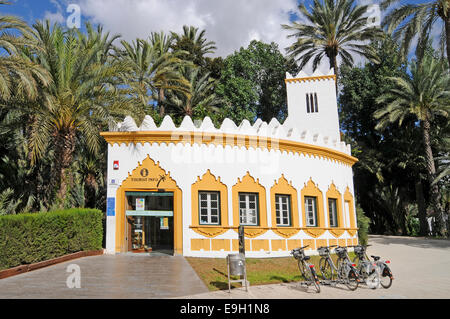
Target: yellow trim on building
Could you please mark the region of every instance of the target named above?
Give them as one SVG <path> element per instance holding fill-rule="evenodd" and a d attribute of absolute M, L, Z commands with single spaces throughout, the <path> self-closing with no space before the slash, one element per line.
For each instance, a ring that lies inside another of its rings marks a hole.
<path fill-rule="evenodd" d="M 299 78 L 285 79 L 285 83 L 298 82 L 316 81 L 325 80 L 332 80 L 336 81 L 336 75 L 326 75 L 322 76 L 318 76 L 310 77 Z"/>
<path fill-rule="evenodd" d="M 230 247 L 231 241 L 230 239 L 211 239 L 211 250 L 214 251 L 221 251 L 222 249 L 225 251 L 230 251 Z"/>
<path fill-rule="evenodd" d="M 356 215 L 354 209 L 354 198 L 350 191 L 349 187 L 347 187 L 345 192 L 344 195 L 344 203 L 347 202 L 349 203 L 349 208 L 350 228 L 353 229 L 356 227 Z"/>
<path fill-rule="evenodd" d="M 269 240 L 267 239 L 253 239 L 252 242 L 252 251 L 259 251 L 261 250 L 265 251 L 269 251 L 270 250 L 269 245 Z"/>
<path fill-rule="evenodd" d="M 282 251 L 286 251 L 287 249 L 286 240 L 284 239 L 275 239 L 271 240 L 271 251 L 277 251 L 281 250 Z"/>
<path fill-rule="evenodd" d="M 272 230 L 277 234 L 283 237 L 287 238 L 291 237 L 299 232 L 299 218 L 298 201 L 297 190 L 292 186 L 292 182 L 288 182 L 288 180 L 282 175 L 275 183 L 272 187 L 270 191 L 271 201 L 271 212 Z M 290 219 L 291 225 L 287 226 L 289 227 L 278 226 L 276 222 L 276 203 L 275 199 L 277 194 L 282 195 L 290 195 L 290 215 L 291 213 Z"/>
<path fill-rule="evenodd" d="M 331 199 L 336 199 L 337 217 L 337 224 L 338 222 L 336 229 L 339 228 L 343 228 L 344 226 L 343 211 L 342 200 L 342 196 L 341 194 L 337 189 L 333 182 L 329 188 L 326 194 L 326 200 L 328 215 L 328 223 L 330 220 L 330 214 L 328 200 Z M 330 226 L 329 224 L 330 228 L 332 228 L 331 224 Z M 339 231 L 334 232 L 337 234 L 338 232 Z M 337 236 L 338 237 L 341 235 Z"/>
<path fill-rule="evenodd" d="M 352 166 L 358 161 L 355 157 L 333 149 L 315 145 L 292 141 L 260 136 L 254 136 L 235 134 L 177 131 L 154 131 L 144 132 L 139 131 L 135 132 L 102 132 L 101 134 L 110 145 L 118 144 L 119 145 L 123 143 L 127 145 L 131 144 L 158 143 L 156 144 L 166 143 L 168 146 L 171 142 L 176 145 L 180 143 L 193 145 L 197 144 L 230 146 L 249 147 L 272 150 L 277 150 L 317 157 L 327 159 Z"/>
<path fill-rule="evenodd" d="M 173 192 L 174 196 L 174 201 L 173 205 L 174 213 L 173 221 L 174 229 L 174 253 L 182 255 L 183 248 L 182 227 L 182 192 L 178 185 L 166 171 L 160 167 L 159 162 L 155 163 L 148 155 L 128 176 L 122 183 L 116 192 L 116 244 L 115 248 L 116 252 L 126 252 L 128 249 L 125 238 L 127 225 L 125 213 L 125 191 L 158 191 L 158 189 L 163 189 L 167 192 Z M 142 177 L 141 170 L 146 169 L 145 177 Z"/>
<path fill-rule="evenodd" d="M 216 178 L 208 169 L 201 179 L 197 176 L 197 181 L 191 186 L 192 220 L 192 229 L 196 232 L 207 237 L 215 237 L 226 232 L 228 229 L 228 195 L 227 186 L 220 181 L 220 177 Z M 199 200 L 198 196 L 200 191 L 212 191 L 220 193 L 220 225 L 201 225 L 199 222 Z"/>
<path fill-rule="evenodd" d="M 211 246 L 210 239 L 191 239 L 191 250 L 194 251 L 199 251 L 203 249 L 205 251 L 210 251 L 211 249 L 210 244 Z"/>
<path fill-rule="evenodd" d="M 303 214 L 302 215 L 302 219 L 304 231 L 311 236 L 316 238 L 325 232 L 325 225 L 324 221 L 325 217 L 323 206 L 323 197 L 322 193 L 315 183 L 314 183 L 311 178 L 301 191 L 301 201 Z M 316 197 L 317 223 L 317 227 L 306 226 L 306 218 L 305 201 L 305 197 Z"/>
<path fill-rule="evenodd" d="M 259 201 L 258 206 L 259 214 L 258 218 L 259 222 L 258 226 L 245 226 L 245 236 L 252 238 L 256 237 L 264 233 L 269 229 L 267 226 L 267 218 L 266 195 L 266 191 L 264 187 L 259 183 L 259 179 L 255 180 L 248 171 L 247 173 L 242 179 L 242 180 L 238 178 L 238 182 L 232 187 L 233 217 L 233 224 L 236 228 L 240 225 L 239 214 L 239 193 L 258 193 Z M 235 228 L 236 232 L 238 230 Z"/>

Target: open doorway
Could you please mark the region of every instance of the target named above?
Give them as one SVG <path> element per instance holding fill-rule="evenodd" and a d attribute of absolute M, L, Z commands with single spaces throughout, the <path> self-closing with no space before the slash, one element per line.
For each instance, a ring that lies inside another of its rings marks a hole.
<path fill-rule="evenodd" d="M 160 192 L 126 192 L 126 214 L 127 224 L 126 239 L 128 243 L 128 251 L 139 253 L 154 253 L 156 252 L 173 255 L 174 245 L 173 204 L 173 192 Z"/>

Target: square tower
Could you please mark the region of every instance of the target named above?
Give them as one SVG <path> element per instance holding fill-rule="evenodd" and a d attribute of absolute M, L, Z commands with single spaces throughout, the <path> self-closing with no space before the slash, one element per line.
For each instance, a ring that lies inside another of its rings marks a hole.
<path fill-rule="evenodd" d="M 302 71 L 295 77 L 287 73 L 286 77 L 288 112 L 288 117 L 285 122 L 287 126 L 297 128 L 299 132 L 308 131 L 311 135 L 321 134 L 324 138 L 328 137 L 330 141 L 340 142 L 339 119 L 338 114 L 336 94 L 336 77 L 332 68 L 329 73 L 325 74 L 318 72 L 309 75 Z"/>

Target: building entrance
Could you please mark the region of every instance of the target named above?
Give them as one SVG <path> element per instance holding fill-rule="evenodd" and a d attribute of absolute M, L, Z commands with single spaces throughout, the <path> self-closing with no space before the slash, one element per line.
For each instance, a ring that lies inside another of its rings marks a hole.
<path fill-rule="evenodd" d="M 139 253 L 160 251 L 166 253 L 173 254 L 174 245 L 173 204 L 173 192 L 126 192 L 126 214 L 127 224 L 126 239 L 128 243 L 128 251 Z"/>

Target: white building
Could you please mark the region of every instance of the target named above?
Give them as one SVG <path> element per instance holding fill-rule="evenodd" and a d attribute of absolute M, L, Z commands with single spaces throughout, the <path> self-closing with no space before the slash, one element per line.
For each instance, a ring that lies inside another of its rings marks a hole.
<path fill-rule="evenodd" d="M 357 244 L 357 230 L 354 199 L 352 165 L 358 160 L 351 156 L 350 146 L 340 141 L 334 74 L 314 74 L 309 76 L 301 72 L 295 78 L 287 73 L 288 118 L 283 125 L 275 119 L 267 123 L 258 119 L 253 125 L 245 120 L 238 126 L 227 118 L 218 129 L 208 117 L 196 125 L 186 116 L 178 128 L 167 115 L 158 128 L 148 115 L 139 128 L 130 116 L 101 135 L 108 141 L 107 234 L 106 243 L 107 253 L 166 249 L 185 256 L 210 257 L 223 257 L 238 250 L 238 225 L 245 225 L 246 253 L 247 257 L 269 257 L 288 256 L 291 249 L 305 245 L 314 250 L 321 246 L 337 244 L 343 246 Z"/>

